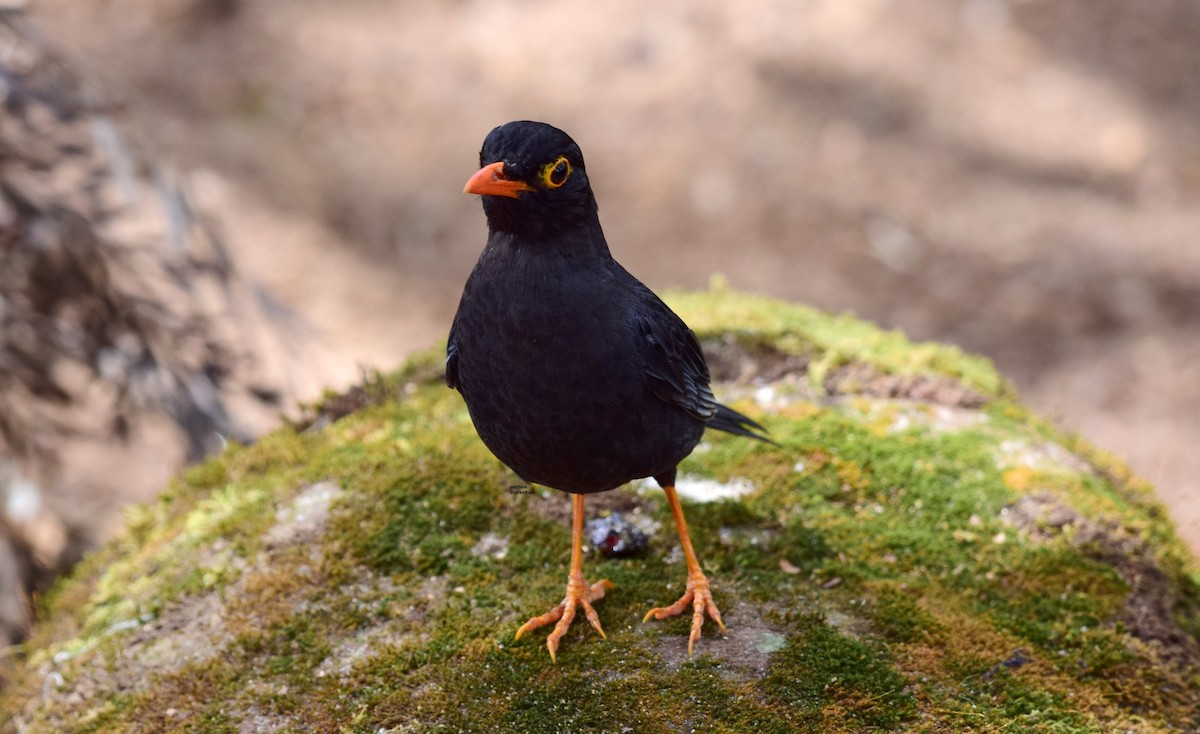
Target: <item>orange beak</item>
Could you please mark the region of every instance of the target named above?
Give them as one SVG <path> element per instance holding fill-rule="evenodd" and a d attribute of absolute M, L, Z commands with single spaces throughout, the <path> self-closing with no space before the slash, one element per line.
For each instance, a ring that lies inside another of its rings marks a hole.
<path fill-rule="evenodd" d="M 530 191 L 534 188 L 521 181 L 508 179 L 504 174 L 504 163 L 500 161 L 483 167 L 472 176 L 465 185 L 463 192 L 468 194 L 502 196 L 512 198 L 519 198 L 519 194 L 524 191 Z"/>

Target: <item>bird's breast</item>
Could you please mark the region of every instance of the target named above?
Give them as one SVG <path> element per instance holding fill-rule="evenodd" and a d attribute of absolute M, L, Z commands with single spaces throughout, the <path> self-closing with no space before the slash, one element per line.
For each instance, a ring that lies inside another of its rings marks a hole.
<path fill-rule="evenodd" d="M 702 424 L 691 420 L 684 412 L 652 396 L 644 373 L 635 321 L 627 316 L 627 295 L 605 273 L 551 272 L 533 267 L 498 268 L 483 261 L 468 283 L 456 322 L 455 340 L 458 364 L 458 385 L 482 440 L 502 460 L 527 480 L 571 491 L 598 491 L 672 468 L 698 439 Z"/>
<path fill-rule="evenodd" d="M 556 278 L 516 268 L 474 284 L 461 309 L 457 337 L 461 379 L 466 383 L 476 380 L 502 384 L 509 391 L 522 388 L 551 393 L 556 386 L 570 387 L 594 374 L 597 367 L 616 360 L 633 335 L 611 296 L 606 296 L 585 280 L 568 276 Z"/>

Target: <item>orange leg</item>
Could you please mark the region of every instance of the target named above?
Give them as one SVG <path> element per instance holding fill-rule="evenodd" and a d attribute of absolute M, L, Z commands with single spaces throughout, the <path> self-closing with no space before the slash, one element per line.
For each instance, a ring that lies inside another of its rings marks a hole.
<path fill-rule="evenodd" d="M 708 581 L 702 571 L 692 545 L 680 503 L 674 486 L 666 486 L 664 489 L 673 514 L 686 560 L 688 572 L 685 594 L 671 606 L 651 609 L 644 617 L 643 622 L 649 621 L 652 617 L 659 620 L 678 615 L 684 612 L 690 603 L 693 609 L 691 630 L 688 645 L 688 656 L 692 655 L 695 642 L 700 638 L 706 612 L 716 623 L 725 635 L 727 631 L 712 597 Z"/>
<path fill-rule="evenodd" d="M 572 526 L 572 550 L 569 576 L 564 600 L 545 614 L 531 618 L 517 631 L 515 639 L 519 639 L 525 632 L 556 622 L 553 630 L 547 638 L 547 645 L 552 661 L 556 662 L 556 653 L 559 641 L 565 634 L 575 616 L 577 606 L 582 606 L 587 619 L 602 637 L 607 639 L 591 602 L 604 598 L 606 590 L 614 587 L 613 583 L 605 579 L 589 586 L 582 573 L 582 543 L 584 508 L 584 495 L 572 494 L 573 521 Z"/>

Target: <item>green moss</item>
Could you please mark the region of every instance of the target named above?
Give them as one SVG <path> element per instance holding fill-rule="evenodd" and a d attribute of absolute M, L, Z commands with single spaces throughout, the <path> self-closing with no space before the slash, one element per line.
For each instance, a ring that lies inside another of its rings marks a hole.
<path fill-rule="evenodd" d="M 685 659 L 688 618 L 641 624 L 645 610 L 678 599 L 686 576 L 662 493 L 615 490 L 661 524 L 643 557 L 622 560 L 584 559 L 587 578 L 617 583 L 596 606 L 607 640 L 577 618 L 552 664 L 544 649 L 545 629 L 515 641 L 516 627 L 562 599 L 570 551 L 564 494 L 509 494 L 517 480 L 477 441 L 459 396 L 438 384 L 441 355 L 427 352 L 393 375 L 372 375 L 352 399 L 334 395 L 313 409 L 311 428 L 290 427 L 187 471 L 152 505 L 131 511 L 128 533 L 86 561 L 45 600 L 43 621 L 0 711 L 20 715 L 32 731 L 235 731 L 262 717 L 282 731 L 701 731 L 1042 731 L 1179 730 L 1200 719 L 1198 663 L 1185 658 L 1164 664 L 1163 650 L 1127 631 L 1131 569 L 1156 569 L 1170 614 L 1155 621 L 1194 638 L 1200 628 L 1198 573 L 1148 489 L 1122 465 L 1028 413 L 986 362 L 934 345 L 918 345 L 851 319 L 724 292 L 675 298 L 701 334 L 809 356 L 811 385 L 839 366 L 957 381 L 994 400 L 968 420 L 938 426 L 938 408 L 863 396 L 825 400 L 821 389 L 788 393 L 767 413 L 720 385 L 721 396 L 770 426 L 777 447 L 714 434 L 682 467 L 684 474 L 749 483 L 754 490 L 740 499 L 684 505 L 692 536 L 733 636 L 720 641 L 710 621 L 691 661 Z M 1086 534 L 1074 527 L 1014 525 L 1006 509 L 1028 497 L 1061 504 L 1089 523 Z M 310 525 L 280 533 L 320 481 L 337 487 Z M 1039 447 L 1056 444 L 1080 456 L 1064 464 Z M 41 697 L 47 669 L 63 675 L 64 685 Z M 1003 664 L 1020 648 L 1032 662 L 1010 668 Z M 1035 462 L 1014 454 L 1012 446 L 1027 447 Z"/>
<path fill-rule="evenodd" d="M 771 349 L 813 358 L 808 368 L 812 383 L 819 384 L 832 368 L 853 363 L 866 364 L 884 373 L 903 375 L 939 375 L 949 377 L 982 394 L 999 397 L 1013 397 L 1013 389 L 985 358 L 965 354 L 955 347 L 936 343 L 913 344 L 901 332 L 884 330 L 848 315 L 832 316 L 813 308 L 733 291 L 716 282 L 709 292 L 674 292 L 666 294 L 665 300 L 675 309 L 701 338 L 730 334 L 752 349 L 757 345 L 769 345 Z"/>
<path fill-rule="evenodd" d="M 1007 573 L 995 577 L 980 590 L 980 606 L 1001 628 L 1011 631 L 1046 651 L 1076 650 L 1088 640 L 1087 633 L 1101 624 L 1111 622 L 1119 613 L 1129 589 L 1113 569 L 1083 556 L 1077 549 L 1061 544 L 1032 548 L 1015 560 Z"/>
<path fill-rule="evenodd" d="M 1058 734 L 1083 734 L 1106 731 L 1098 722 L 1081 711 L 1065 696 L 1042 688 L 1022 674 L 1001 666 L 965 680 L 960 695 L 960 700 L 970 705 L 973 711 L 983 715 L 986 721 L 1003 722 L 1000 731 L 1023 732 L 1044 732 Z"/>
<path fill-rule="evenodd" d="M 914 698 L 905 690 L 907 681 L 889 665 L 879 650 L 843 635 L 817 618 L 809 617 L 801 622 L 799 631 L 775 657 L 763 684 L 765 691 L 776 699 L 800 711 L 799 721 L 813 725 L 832 715 L 865 727 L 892 728 L 915 714 Z"/>
<path fill-rule="evenodd" d="M 868 608 L 867 612 L 875 630 L 884 640 L 896 643 L 906 643 L 918 641 L 929 635 L 946 631 L 930 614 L 920 607 L 912 596 L 892 586 L 885 586 L 878 591 L 874 605 Z"/>

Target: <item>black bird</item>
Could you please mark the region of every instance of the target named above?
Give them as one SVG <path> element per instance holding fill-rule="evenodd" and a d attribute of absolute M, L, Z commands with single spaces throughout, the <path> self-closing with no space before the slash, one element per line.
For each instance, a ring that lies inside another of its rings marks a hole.
<path fill-rule="evenodd" d="M 643 621 L 681 614 L 690 602 L 694 615 L 688 647 L 690 656 L 707 614 L 726 631 L 692 546 L 674 485 L 677 465 L 694 449 L 706 427 L 763 440 L 759 423 L 717 402 L 710 388 L 710 374 L 694 332 L 651 291 L 612 258 L 604 236 L 580 148 L 566 133 L 548 124 L 518 120 L 493 129 L 479 152 L 481 169 L 468 180 L 463 192 L 480 195 L 490 231 L 486 245 L 467 282 L 448 338 L 446 383 L 461 392 L 479 436 L 491 451 L 524 480 L 573 493 L 573 532 L 571 564 L 565 599 L 546 614 L 528 620 L 517 634 L 557 621 L 546 643 L 552 658 L 579 605 L 601 637 L 605 636 L 592 605 L 613 585 L 606 579 L 590 585 L 583 578 L 581 556 L 584 494 L 607 491 L 637 478 L 653 477 L 667 493 L 689 569 L 685 594 L 671 606 L 652 609 Z"/>

